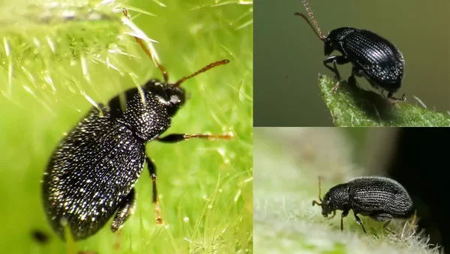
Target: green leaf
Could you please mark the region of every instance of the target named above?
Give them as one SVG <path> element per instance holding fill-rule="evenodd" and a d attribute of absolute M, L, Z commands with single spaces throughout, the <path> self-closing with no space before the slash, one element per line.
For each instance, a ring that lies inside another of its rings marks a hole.
<path fill-rule="evenodd" d="M 346 127 L 363 126 L 394 126 L 435 127 L 450 126 L 450 115 L 433 111 L 407 102 L 403 102 L 393 103 L 375 92 L 364 90 L 355 86 L 351 86 L 344 82 L 340 84 L 339 88 L 335 92 L 334 87 L 337 82 L 333 79 L 324 75 L 319 75 L 319 85 L 323 99 L 329 109 L 333 121 L 336 126 Z"/>

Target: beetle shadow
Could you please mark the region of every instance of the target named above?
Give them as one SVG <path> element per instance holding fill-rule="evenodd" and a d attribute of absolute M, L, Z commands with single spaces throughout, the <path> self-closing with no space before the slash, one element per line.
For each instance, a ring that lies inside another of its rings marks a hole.
<path fill-rule="evenodd" d="M 396 108 L 395 104 L 388 99 L 384 97 L 380 94 L 373 91 L 363 89 L 356 84 L 352 84 L 346 81 L 342 84 L 350 94 L 353 100 L 355 105 L 361 110 L 366 113 L 367 117 L 368 117 L 375 121 L 393 121 L 396 117 Z"/>

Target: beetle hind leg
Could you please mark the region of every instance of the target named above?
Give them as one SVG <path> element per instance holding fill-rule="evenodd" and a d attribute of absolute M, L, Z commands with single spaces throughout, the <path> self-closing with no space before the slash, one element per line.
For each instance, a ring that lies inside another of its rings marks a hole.
<path fill-rule="evenodd" d="M 133 212 L 134 210 L 134 206 L 135 194 L 134 187 L 129 193 L 120 203 L 115 216 L 111 225 L 111 229 L 114 233 L 115 232 L 121 228 L 125 222 Z"/>

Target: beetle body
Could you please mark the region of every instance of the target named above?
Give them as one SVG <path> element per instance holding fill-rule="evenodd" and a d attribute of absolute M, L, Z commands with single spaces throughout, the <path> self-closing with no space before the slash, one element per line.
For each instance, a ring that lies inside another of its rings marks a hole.
<path fill-rule="evenodd" d="M 358 223 L 362 226 L 364 233 L 365 230 L 357 214 L 368 216 L 376 220 L 389 222 L 391 219 L 404 218 L 410 217 L 414 211 L 413 203 L 408 193 L 404 187 L 396 181 L 392 179 L 384 177 L 378 177 L 372 176 L 370 177 L 362 177 L 356 178 L 346 183 L 337 185 L 331 188 L 325 195 L 321 202 L 314 201 L 313 204 L 319 204 L 322 208 L 322 215 L 327 218 L 330 213 L 334 215 L 336 210 L 342 210 L 341 223 L 341 229 L 343 228 L 342 223 L 342 218 L 346 216 L 350 210 L 352 210 Z"/>
<path fill-rule="evenodd" d="M 364 76 L 369 82 L 373 86 L 377 88 L 381 88 L 389 92 L 390 96 L 400 88 L 403 76 L 404 66 L 404 58 L 401 52 L 390 42 L 378 35 L 370 31 L 347 27 L 343 27 L 331 31 L 329 35 L 324 39 L 325 47 L 325 54 L 328 55 L 334 50 L 339 51 L 344 59 L 339 61 L 349 62 L 353 64 L 353 69 L 352 74 L 359 76 Z"/>
<path fill-rule="evenodd" d="M 97 232 L 115 214 L 111 227 L 112 231 L 116 231 L 122 226 L 133 210 L 134 204 L 134 185 L 146 163 L 153 182 L 153 201 L 156 205 L 157 221 L 162 223 L 159 213 L 158 200 L 156 188 L 156 169 L 150 158 L 145 154 L 145 143 L 154 140 L 173 143 L 191 138 L 229 138 L 229 135 L 193 134 L 173 134 L 163 137 L 159 136 L 169 128 L 172 118 L 185 101 L 185 91 L 179 85 L 184 81 L 200 73 L 219 65 L 226 64 L 229 60 L 223 60 L 209 64 L 195 73 L 181 79 L 173 84 L 156 80 L 151 80 L 141 87 L 130 89 L 112 98 L 107 105 L 100 104 L 90 110 L 87 114 L 70 132 L 61 142 L 51 157 L 44 175 L 42 189 L 44 207 L 48 218 L 53 228 L 63 239 L 66 235 L 65 230 L 66 224 L 75 240 L 83 239 Z M 163 72 L 165 79 L 169 77 Z"/>
<path fill-rule="evenodd" d="M 325 54 L 330 55 L 333 50 L 339 51 L 342 55 L 332 59 L 334 61 L 345 62 L 349 62 L 353 64 L 352 75 L 363 76 L 368 80 L 371 85 L 377 88 L 381 88 L 389 92 L 389 97 L 399 89 L 401 85 L 405 63 L 402 53 L 391 43 L 387 40 L 376 34 L 366 30 L 347 27 L 343 27 L 331 31 L 329 35 L 324 39 L 325 47 Z M 329 60 L 325 60 L 326 65 Z"/>
<path fill-rule="evenodd" d="M 380 36 L 370 31 L 355 28 L 347 27 L 338 28 L 333 30 L 326 36 L 322 34 L 319 26 L 309 5 L 307 0 L 302 0 L 309 17 L 301 13 L 295 13 L 305 19 L 319 38 L 324 42 L 324 52 L 327 57 L 323 62 L 326 67 L 334 72 L 339 83 L 341 78 L 336 65 L 349 63 L 353 64 L 352 73 L 348 80 L 349 85 L 356 85 L 355 76 L 362 76 L 366 78 L 373 87 L 388 91 L 388 99 L 401 100 L 392 96 L 400 88 L 403 78 L 405 63 L 402 53 L 392 43 Z M 329 55 L 334 51 L 339 51 L 341 55 Z"/>
<path fill-rule="evenodd" d="M 142 87 L 143 98 L 136 87 L 125 92 L 126 110 L 122 111 L 119 95 L 110 100 L 108 107 L 101 105 L 97 108 L 93 108 L 63 140 L 53 154 L 48 165 L 43 182 L 43 190 L 45 209 L 51 224 L 57 233 L 63 236 L 63 227 L 60 222 L 65 218 L 75 239 L 83 239 L 97 232 L 106 222 L 122 205 L 129 198 L 134 195 L 132 189 L 143 168 L 145 160 L 145 143 L 157 137 L 169 127 L 171 118 L 184 102 L 184 91 L 180 88 L 173 88 L 156 80 L 152 80 Z"/>

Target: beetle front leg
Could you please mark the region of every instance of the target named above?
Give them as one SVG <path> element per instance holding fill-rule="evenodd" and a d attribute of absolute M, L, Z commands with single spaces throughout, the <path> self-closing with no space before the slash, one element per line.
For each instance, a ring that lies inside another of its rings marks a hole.
<path fill-rule="evenodd" d="M 163 224 L 163 220 L 161 215 L 161 211 L 159 203 L 159 200 L 156 181 L 157 181 L 156 167 L 149 157 L 147 156 L 145 157 L 150 176 L 152 180 L 152 201 L 155 207 L 155 213 L 156 223 L 159 224 Z"/>
<path fill-rule="evenodd" d="M 120 203 L 115 216 L 111 225 L 111 228 L 112 232 L 115 232 L 121 228 L 125 222 L 133 212 L 134 208 L 135 193 L 134 188 L 122 199 Z"/>
<path fill-rule="evenodd" d="M 358 224 L 361 225 L 362 229 L 364 233 L 367 233 L 363 224 L 360 218 L 358 217 L 356 212 L 354 212 L 354 216 Z"/>
<path fill-rule="evenodd" d="M 170 134 L 164 137 L 160 137 L 156 139 L 158 141 L 168 143 L 174 143 L 194 138 L 203 138 L 211 140 L 218 139 L 230 139 L 234 136 L 230 134 Z"/>
<path fill-rule="evenodd" d="M 346 57 L 342 56 L 328 56 L 323 62 L 324 66 L 331 70 L 335 75 L 338 82 L 341 80 L 341 77 L 336 64 L 344 64 L 349 62 L 349 61 Z M 331 64 L 333 65 L 330 65 Z"/>
<path fill-rule="evenodd" d="M 349 212 L 349 210 L 344 210 L 341 215 L 340 228 L 342 232 L 343 230 L 343 218 L 347 216 Z"/>

